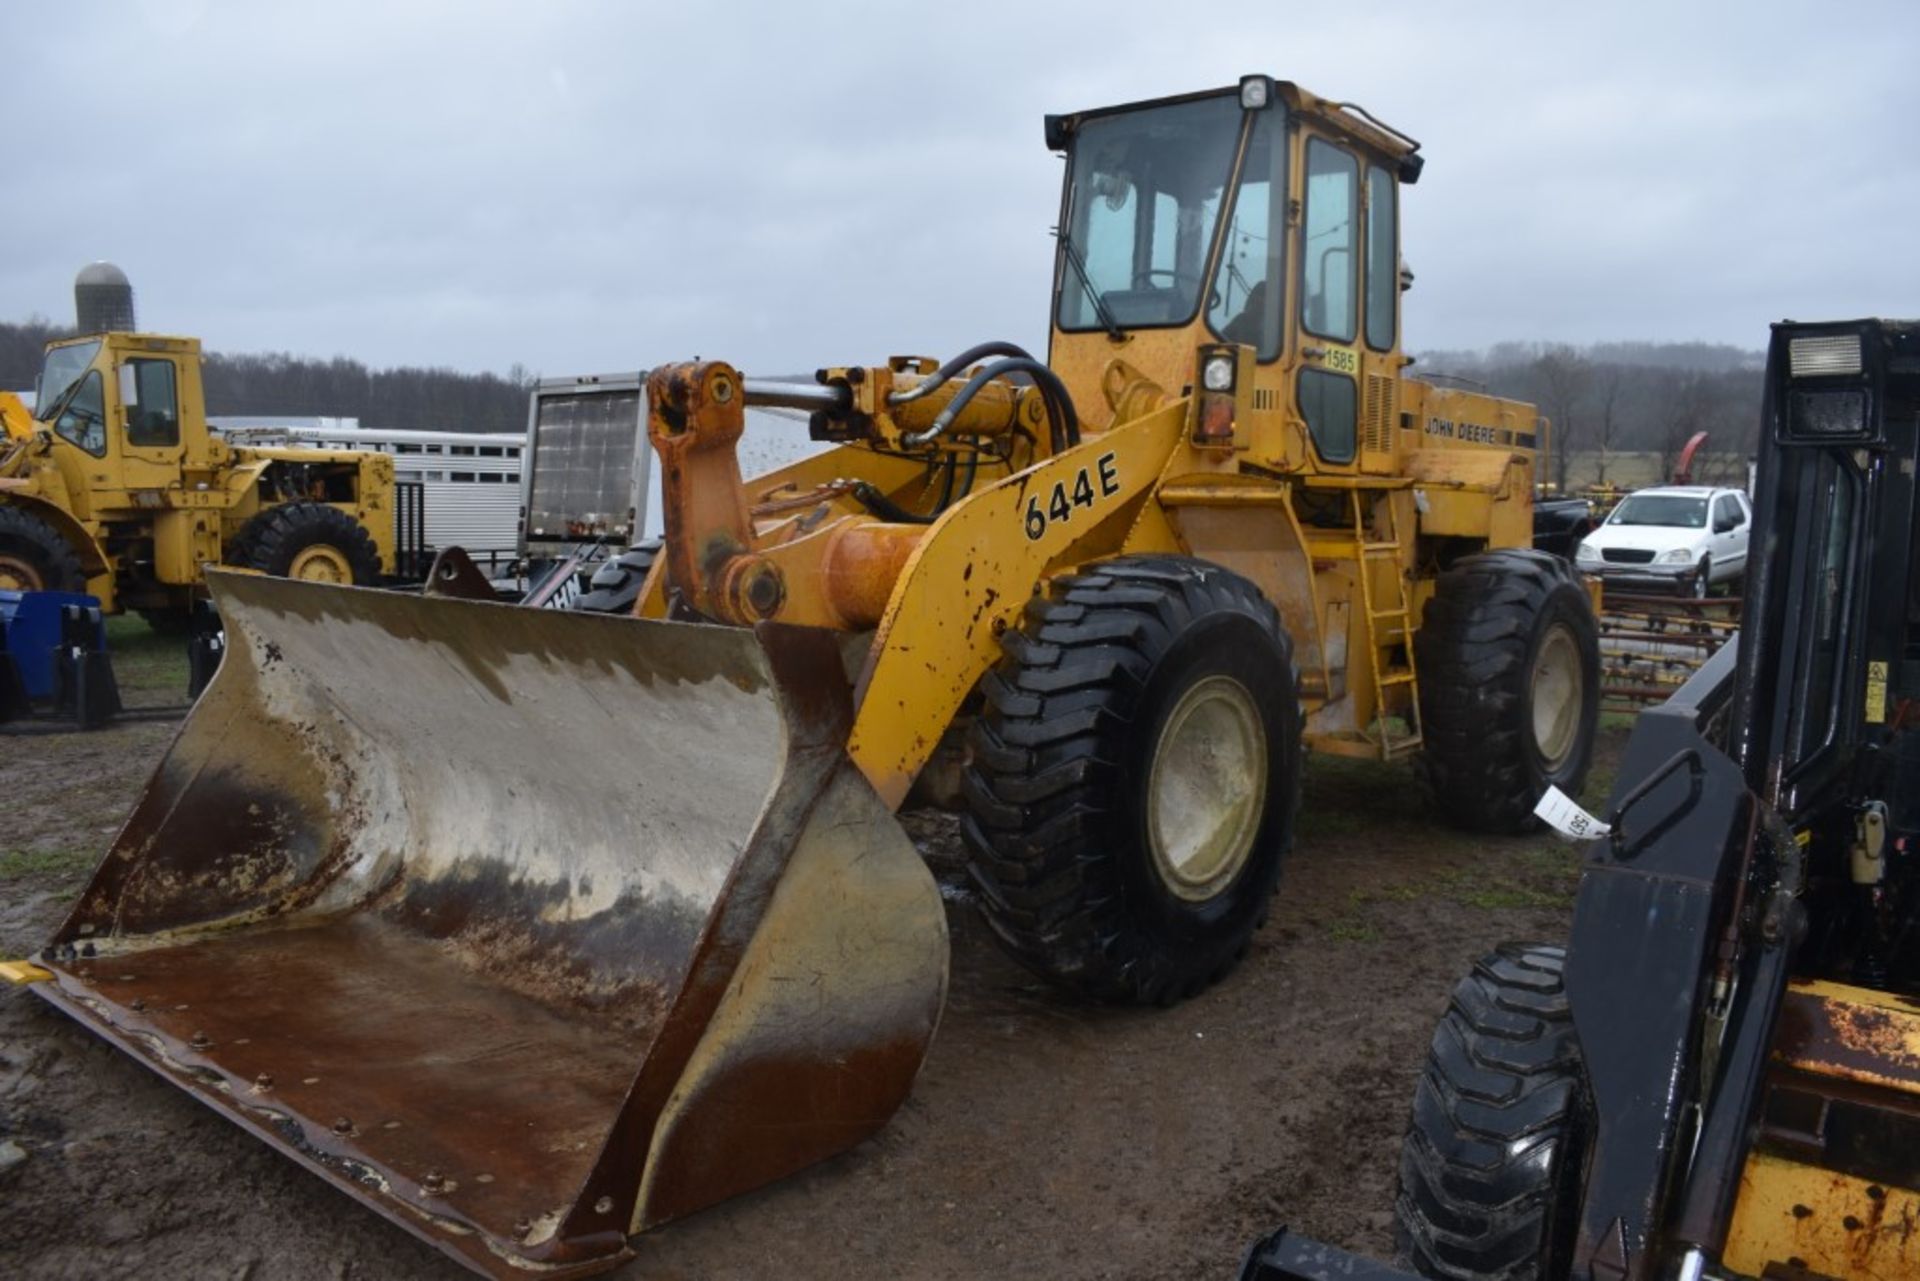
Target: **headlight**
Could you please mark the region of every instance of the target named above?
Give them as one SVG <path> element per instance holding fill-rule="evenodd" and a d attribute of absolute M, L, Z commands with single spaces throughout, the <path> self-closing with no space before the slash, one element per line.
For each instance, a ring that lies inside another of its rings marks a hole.
<path fill-rule="evenodd" d="M 1576 551 L 1576 560 L 1580 562 L 1596 562 L 1603 559 L 1601 552 L 1590 543 L 1582 540 Z"/>
<path fill-rule="evenodd" d="M 1204 362 L 1202 378 L 1204 387 L 1212 392 L 1227 392 L 1233 389 L 1235 370 L 1235 362 L 1231 356 L 1223 354 L 1210 357 Z"/>
<path fill-rule="evenodd" d="M 1791 376 L 1795 378 L 1814 376 L 1857 375 L 1863 371 L 1861 335 L 1855 334 L 1796 337 L 1789 341 L 1789 364 Z"/>
<path fill-rule="evenodd" d="M 1682 547 L 1663 552 L 1659 558 L 1661 563 L 1672 564 L 1678 564 L 1690 563 L 1694 558 L 1692 550 L 1688 548 Z"/>

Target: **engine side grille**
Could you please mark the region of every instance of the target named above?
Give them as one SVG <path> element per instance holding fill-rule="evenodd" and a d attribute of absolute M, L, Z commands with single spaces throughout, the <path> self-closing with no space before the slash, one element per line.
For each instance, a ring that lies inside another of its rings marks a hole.
<path fill-rule="evenodd" d="M 1370 373 L 1366 378 L 1363 418 L 1363 449 L 1375 452 L 1388 452 L 1392 446 L 1391 429 L 1396 415 L 1397 379 Z"/>

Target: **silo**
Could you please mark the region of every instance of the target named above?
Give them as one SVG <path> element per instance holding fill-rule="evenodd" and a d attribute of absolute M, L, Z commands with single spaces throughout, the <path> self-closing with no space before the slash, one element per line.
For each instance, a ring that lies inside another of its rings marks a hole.
<path fill-rule="evenodd" d="M 74 289 L 77 327 L 80 333 L 130 332 L 136 329 L 132 287 L 125 273 L 109 262 L 97 261 L 83 268 L 76 277 Z"/>

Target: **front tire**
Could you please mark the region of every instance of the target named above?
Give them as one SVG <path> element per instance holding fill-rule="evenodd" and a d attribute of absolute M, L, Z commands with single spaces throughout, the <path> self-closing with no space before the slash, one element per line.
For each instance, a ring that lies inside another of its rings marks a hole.
<path fill-rule="evenodd" d="M 1567 562 L 1533 550 L 1505 549 L 1462 558 L 1440 576 L 1415 639 L 1424 745 L 1421 765 L 1439 810 L 1458 827 L 1486 833 L 1518 833 L 1534 827 L 1533 807 L 1550 785 L 1577 797 L 1589 767 L 1599 707 L 1598 630 L 1587 595 Z"/>
<path fill-rule="evenodd" d="M 1711 559 L 1707 556 L 1703 556 L 1697 566 L 1690 588 L 1690 595 L 1697 600 L 1705 600 L 1711 593 Z"/>
<path fill-rule="evenodd" d="M 1115 1002 L 1172 1004 L 1217 981 L 1238 962 L 1268 911 L 1297 812 L 1302 728 L 1291 642 L 1274 608 L 1251 582 L 1215 565 L 1174 555 L 1119 558 L 1055 580 L 1005 639 L 1007 656 L 982 682 L 984 706 L 971 731 L 964 825 L 986 921 L 1017 958 L 1084 996 Z"/>
<path fill-rule="evenodd" d="M 1563 979 L 1564 948 L 1509 944 L 1488 955 L 1455 988 L 1446 1014 L 1436 1028 L 1403 1145 L 1396 1208 L 1396 1237 L 1401 1252 L 1423 1276 L 1448 1281 L 1558 1281 L 1568 1275 L 1578 1222 L 1580 1187 L 1591 1134 L 1590 1102 Z"/>
<path fill-rule="evenodd" d="M 54 526 L 31 512 L 10 504 L 0 504 L 0 590 L 85 592 L 86 577 L 78 555 Z"/>
<path fill-rule="evenodd" d="M 319 582 L 367 586 L 380 582 L 381 570 L 377 547 L 366 529 L 341 509 L 318 502 L 294 502 L 270 508 L 252 517 L 235 541 L 228 556 L 228 562 L 275 576 Z"/>

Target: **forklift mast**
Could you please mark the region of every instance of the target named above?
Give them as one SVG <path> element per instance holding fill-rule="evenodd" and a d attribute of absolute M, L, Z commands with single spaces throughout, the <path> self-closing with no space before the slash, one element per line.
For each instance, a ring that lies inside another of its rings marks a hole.
<path fill-rule="evenodd" d="M 1538 1256 L 1502 1277 L 1581 1281 L 1663 1281 L 1786 1275 L 1864 1281 L 1917 1274 L 1905 1234 L 1877 1229 L 1920 1217 L 1920 1006 L 1920 728 L 1920 574 L 1916 574 L 1916 467 L 1920 465 L 1920 322 L 1868 321 L 1773 326 L 1759 439 L 1753 539 L 1742 631 L 1672 697 L 1636 722 L 1605 817 L 1610 830 L 1584 868 L 1564 965 L 1564 993 L 1578 1045 L 1579 1102 L 1566 1112 L 1575 1173 L 1548 1209 Z M 1282 1231 L 1255 1245 L 1241 1273 L 1245 1281 L 1384 1281 L 1409 1275 Z M 1447 1277 L 1482 1275 L 1449 1263 Z"/>

